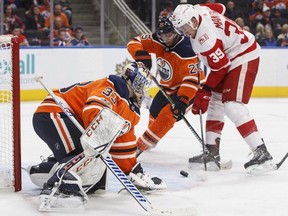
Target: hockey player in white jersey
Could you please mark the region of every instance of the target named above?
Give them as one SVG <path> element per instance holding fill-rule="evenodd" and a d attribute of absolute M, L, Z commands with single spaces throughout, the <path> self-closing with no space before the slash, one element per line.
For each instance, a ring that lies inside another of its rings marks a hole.
<path fill-rule="evenodd" d="M 260 47 L 257 43 L 254 36 L 240 27 L 233 21 L 224 16 L 224 10 L 220 11 L 215 6 L 220 4 L 192 5 L 187 4 L 183 5 L 178 5 L 174 11 L 171 20 L 174 26 L 185 35 L 190 36 L 192 46 L 199 59 L 205 65 L 211 69 L 205 85 L 196 94 L 192 109 L 192 114 L 197 114 L 204 113 L 208 110 L 206 122 L 206 147 L 210 153 L 220 160 L 219 151 L 219 143 L 224 125 L 224 115 L 226 114 L 235 125 L 240 134 L 251 149 L 253 153 L 253 158 L 248 162 L 244 166 L 248 173 L 259 171 L 270 170 L 273 166 L 272 157 L 268 152 L 262 137 L 259 132 L 256 124 L 245 105 L 249 102 L 255 79 L 258 71 L 259 63 L 259 53 Z M 193 157 L 189 159 L 189 163 L 203 163 L 203 156 L 209 161 L 207 154 Z"/>

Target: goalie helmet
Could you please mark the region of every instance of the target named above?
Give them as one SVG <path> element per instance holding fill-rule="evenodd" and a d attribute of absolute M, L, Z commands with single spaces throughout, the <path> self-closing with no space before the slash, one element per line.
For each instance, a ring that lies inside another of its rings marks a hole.
<path fill-rule="evenodd" d="M 193 5 L 187 4 L 181 4 L 176 7 L 170 19 L 174 26 L 175 27 L 179 30 L 180 28 L 186 24 L 187 24 L 192 27 L 193 30 L 197 30 L 198 29 L 193 27 L 191 19 L 194 17 L 197 21 L 199 24 L 199 12 Z"/>
<path fill-rule="evenodd" d="M 137 97 L 142 97 L 142 96 L 148 89 L 150 85 L 151 81 L 151 79 L 149 75 L 149 71 L 142 62 L 131 62 L 125 66 L 122 76 L 122 77 L 131 88 Z"/>

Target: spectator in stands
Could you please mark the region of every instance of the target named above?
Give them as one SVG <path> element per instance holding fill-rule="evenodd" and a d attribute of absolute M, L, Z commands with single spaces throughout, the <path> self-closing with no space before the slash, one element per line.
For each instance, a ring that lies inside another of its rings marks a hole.
<path fill-rule="evenodd" d="M 63 28 L 59 30 L 59 34 L 58 37 L 56 37 L 53 41 L 53 45 L 56 46 L 69 46 L 70 42 L 70 39 L 67 39 L 66 34 L 66 30 L 67 29 Z"/>
<path fill-rule="evenodd" d="M 62 21 L 64 27 L 68 28 L 70 26 L 69 23 L 69 22 L 66 15 L 62 11 L 62 7 L 59 3 L 55 3 L 54 6 L 54 22 L 56 17 L 60 17 Z M 45 28 L 49 28 L 50 26 L 50 16 L 49 14 L 45 21 Z"/>
<path fill-rule="evenodd" d="M 50 14 L 50 1 L 48 0 L 38 0 L 38 3 L 40 4 L 38 4 L 40 12 L 40 13 L 46 21 L 47 18 Z"/>
<path fill-rule="evenodd" d="M 80 26 L 76 26 L 74 29 L 74 37 L 70 42 L 70 46 L 89 46 L 89 43 L 87 39 L 83 33 L 83 28 Z"/>
<path fill-rule="evenodd" d="M 19 25 L 17 24 L 13 25 L 11 25 L 11 29 L 12 27 L 11 31 L 12 35 L 17 36 L 19 41 L 19 45 L 22 46 L 29 46 L 28 40 L 27 40 L 26 36 L 21 33 L 21 29 Z"/>
<path fill-rule="evenodd" d="M 276 46 L 277 43 L 273 33 L 272 29 L 268 27 L 265 28 L 265 33 L 264 46 Z"/>
<path fill-rule="evenodd" d="M 22 21 L 20 17 L 14 14 L 14 11 L 12 7 L 13 6 L 7 5 L 4 8 L 4 22 L 3 22 L 5 26 L 6 32 L 7 33 L 12 33 L 12 30 L 11 25 L 15 25 L 14 26 L 17 24 L 20 27 L 21 33 L 24 33 L 25 29 L 25 25 Z"/>
<path fill-rule="evenodd" d="M 4 0 L 4 5 L 8 5 L 12 7 L 12 9 L 14 9 L 22 7 L 22 1 L 20 0 Z"/>
<path fill-rule="evenodd" d="M 249 13 L 249 18 L 250 22 L 252 22 L 256 19 L 258 19 L 258 20 L 262 18 L 263 10 L 264 5 L 265 5 L 263 0 L 256 0 L 252 3 L 251 8 L 251 9 Z M 257 23 L 256 24 L 257 26 Z"/>
<path fill-rule="evenodd" d="M 259 20 L 264 26 L 268 24 L 272 25 L 271 15 L 271 11 L 269 7 L 268 6 L 264 6 L 263 9 L 263 15 L 261 19 Z"/>
<path fill-rule="evenodd" d="M 31 5 L 30 9 L 26 15 L 25 19 L 26 27 L 27 30 L 40 30 L 44 27 L 44 23 L 45 21 L 43 17 L 40 13 L 39 7 L 38 6 L 33 4 L 34 5 Z"/>
<path fill-rule="evenodd" d="M 242 27 L 244 28 L 243 29 L 249 32 L 250 32 L 250 27 L 246 25 Z"/>
<path fill-rule="evenodd" d="M 161 19 L 161 18 L 170 16 L 173 12 L 174 5 L 172 1 L 168 1 L 166 4 L 166 6 L 160 13 L 158 18 Z"/>
<path fill-rule="evenodd" d="M 265 44 L 264 45 L 265 36 L 265 32 L 263 24 L 259 23 L 258 23 L 256 27 L 256 31 L 255 38 L 258 43 L 260 46 L 264 46 Z"/>
<path fill-rule="evenodd" d="M 235 4 L 234 1 L 228 1 L 226 5 L 226 9 L 225 16 L 231 19 L 231 20 L 235 20 L 238 16 L 238 14 L 235 8 Z"/>
<path fill-rule="evenodd" d="M 62 11 L 64 12 L 68 19 L 70 26 L 72 23 L 72 10 L 71 5 L 70 7 L 71 1 L 69 0 L 60 0 L 59 3 L 60 3 L 62 7 Z"/>
<path fill-rule="evenodd" d="M 284 24 L 282 27 L 282 33 L 278 35 L 277 40 L 277 46 L 288 46 L 288 24 Z"/>
<path fill-rule="evenodd" d="M 73 33 L 70 28 L 65 28 L 63 25 L 62 19 L 60 17 L 56 17 L 54 21 L 54 25 L 53 34 L 52 33 L 53 37 L 53 38 L 57 38 L 59 35 L 60 30 L 61 30 L 65 29 L 66 31 L 66 37 L 65 35 L 66 40 L 71 40 L 71 38 L 73 34 Z M 50 40 L 50 36 L 52 35 L 48 35 L 48 39 Z"/>
<path fill-rule="evenodd" d="M 235 20 L 236 24 L 243 28 L 245 26 L 244 19 L 241 17 L 237 17 Z"/>

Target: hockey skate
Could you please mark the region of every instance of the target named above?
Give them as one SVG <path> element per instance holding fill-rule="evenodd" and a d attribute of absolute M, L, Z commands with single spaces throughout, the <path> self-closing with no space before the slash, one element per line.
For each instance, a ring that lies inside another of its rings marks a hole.
<path fill-rule="evenodd" d="M 157 177 L 154 177 L 150 178 L 150 176 L 144 172 L 142 167 L 140 163 L 137 163 L 133 168 L 129 175 L 127 176 L 132 183 L 141 191 L 150 192 L 154 191 L 158 191 L 167 189 L 166 183 L 161 179 Z"/>
<path fill-rule="evenodd" d="M 208 145 L 207 143 L 205 152 L 199 155 L 189 158 L 189 163 L 188 167 L 191 169 L 196 170 L 203 169 L 204 167 L 204 159 L 206 162 L 207 170 L 214 171 L 220 170 L 218 166 L 216 165 L 215 161 L 216 159 L 219 163 L 220 161 L 219 148 L 219 144 L 213 145 Z"/>
<path fill-rule="evenodd" d="M 47 182 L 48 179 L 52 177 L 52 176 L 56 170 L 59 164 L 56 159 L 53 155 L 50 156 L 46 158 L 45 158 L 42 156 L 39 158 L 43 161 L 39 164 L 30 166 L 26 168 L 21 168 L 23 169 L 28 173 L 31 180 L 35 185 L 41 188 L 42 188 L 45 182 Z"/>
<path fill-rule="evenodd" d="M 88 200 L 88 196 L 84 191 L 82 187 L 82 183 L 81 179 L 77 174 L 72 171 L 66 171 L 63 169 L 59 169 L 44 185 L 39 197 L 41 203 L 38 211 L 59 211 L 72 208 L 77 208 L 84 205 Z"/>
<path fill-rule="evenodd" d="M 274 170 L 275 165 L 273 162 L 273 158 L 267 150 L 265 144 L 263 144 L 259 146 L 253 151 L 253 158 L 248 162 L 244 164 L 244 166 L 246 170 L 249 174 L 253 174 L 267 172 L 271 170 Z"/>

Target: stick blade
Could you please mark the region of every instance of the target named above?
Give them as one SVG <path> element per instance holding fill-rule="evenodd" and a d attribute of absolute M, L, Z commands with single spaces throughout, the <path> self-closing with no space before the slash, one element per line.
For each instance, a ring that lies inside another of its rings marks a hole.
<path fill-rule="evenodd" d="M 197 214 L 198 213 L 196 209 L 192 207 L 176 208 L 171 208 L 165 209 L 161 208 L 151 207 L 152 208 L 148 211 L 151 215 L 158 216 L 196 216 Z"/>
<path fill-rule="evenodd" d="M 43 80 L 43 76 L 35 76 L 34 79 L 36 82 L 39 82 L 42 78 Z"/>

